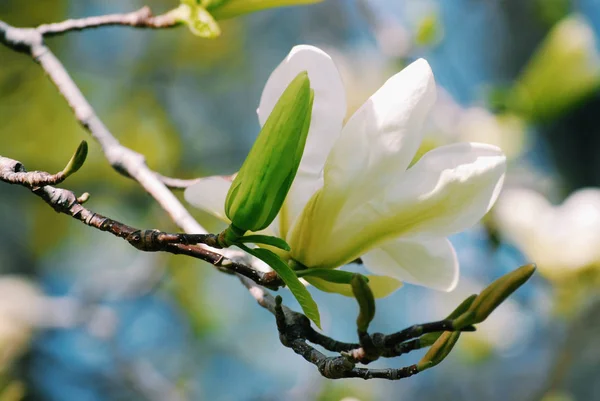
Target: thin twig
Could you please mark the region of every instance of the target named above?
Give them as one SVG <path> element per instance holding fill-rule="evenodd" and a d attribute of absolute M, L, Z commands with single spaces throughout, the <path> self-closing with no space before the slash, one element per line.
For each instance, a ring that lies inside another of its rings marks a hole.
<path fill-rule="evenodd" d="M 2 180 L 8 182 L 21 185 L 29 188 L 33 188 L 48 185 L 56 185 L 64 181 L 65 175 L 62 171 L 56 174 L 52 174 L 42 171 L 37 171 L 25 172 L 23 167 L 21 164 L 10 159 L 0 157 L 0 169 L 4 172 L 5 176 L 2 177 Z"/>
<path fill-rule="evenodd" d="M 396 380 L 418 373 L 418 368 L 414 365 L 399 369 L 371 369 L 355 367 L 355 362 L 361 362 L 361 354 L 366 364 L 371 361 L 359 344 L 343 343 L 316 332 L 307 317 L 281 305 L 280 298 L 276 299 L 258 284 L 268 285 L 268 279 L 257 270 L 232 260 L 233 253 L 226 251 L 224 256 L 196 245 L 189 245 L 190 239 L 177 234 L 164 233 L 154 230 L 140 230 L 92 212 L 81 205 L 84 197 L 78 199 L 72 192 L 47 185 L 29 189 L 61 213 L 65 213 L 89 225 L 125 239 L 136 248 L 146 251 L 162 251 L 184 254 L 208 261 L 228 272 L 236 274 L 259 304 L 275 316 L 282 343 L 316 366 L 323 376 L 334 379 L 348 377 L 368 379 L 377 378 Z M 13 50 L 29 54 L 42 68 L 72 109 L 78 122 L 99 144 L 107 160 L 116 171 L 137 181 L 160 205 L 183 231 L 192 234 L 206 234 L 205 230 L 197 223 L 168 187 L 183 188 L 191 183 L 164 177 L 151 170 L 146 164 L 143 155 L 121 145 L 99 118 L 61 63 L 44 43 L 44 36 L 58 35 L 72 31 L 110 25 L 122 25 L 146 28 L 160 28 L 174 26 L 176 21 L 167 19 L 167 14 L 153 18 L 149 9 L 145 8 L 132 13 L 87 18 L 40 26 L 36 28 L 15 28 L 0 20 L 0 42 Z M 369 340 L 385 356 L 385 347 L 395 347 L 405 339 L 417 337 L 426 332 L 421 324 L 420 329 L 416 326 L 390 336 L 378 335 L 369 336 Z M 306 342 L 308 341 L 332 350 L 349 354 L 333 357 L 327 357 Z M 2 168 L 8 173 L 16 173 L 15 164 L 8 163 Z M 448 330 L 447 326 L 438 326 L 430 329 Z M 260 277 L 255 277 L 245 269 L 249 269 Z"/>
<path fill-rule="evenodd" d="M 152 28 L 157 29 L 174 27 L 179 23 L 172 12 L 157 16 L 153 16 L 151 9 L 146 6 L 138 10 L 133 12 L 121 14 L 113 14 L 76 19 L 70 19 L 59 23 L 45 24 L 39 26 L 35 29 L 42 35 L 47 37 L 61 35 L 73 31 L 78 31 L 86 29 L 95 28 L 106 26 L 126 26 L 140 28 Z"/>
<path fill-rule="evenodd" d="M 34 60 L 38 62 L 53 83 L 72 109 L 78 121 L 100 145 L 105 156 L 113 168 L 120 173 L 136 180 L 160 205 L 183 231 L 190 233 L 206 233 L 156 174 L 147 165 L 142 155 L 120 144 L 96 114 L 92 107 L 81 92 L 62 64 L 44 43 L 42 33 L 36 29 L 28 28 L 15 28 L 0 20 L 0 42 L 14 50 L 30 54 Z"/>
<path fill-rule="evenodd" d="M 223 271 L 232 274 L 240 274 L 251 279 L 257 283 L 273 289 L 280 288 L 284 284 L 275 272 L 262 272 L 244 264 L 238 263 L 198 245 L 192 245 L 198 243 L 204 243 L 214 247 L 217 246 L 217 236 L 213 234 L 175 234 L 162 232 L 158 230 L 141 230 L 91 211 L 82 205 L 74 193 L 68 190 L 53 187 L 48 185 L 40 186 L 29 185 L 39 176 L 51 176 L 50 174 L 37 171 L 29 173 L 19 161 L 0 156 L 0 181 L 25 187 L 41 198 L 57 212 L 69 215 L 85 224 L 98 230 L 105 231 L 125 240 L 139 250 L 147 252 L 155 252 L 159 251 L 189 256 L 206 261 Z"/>

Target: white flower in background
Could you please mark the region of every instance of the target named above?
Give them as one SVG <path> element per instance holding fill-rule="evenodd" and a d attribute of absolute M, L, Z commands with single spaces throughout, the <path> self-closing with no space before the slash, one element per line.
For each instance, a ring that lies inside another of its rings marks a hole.
<path fill-rule="evenodd" d="M 600 189 L 588 188 L 574 192 L 560 206 L 553 206 L 539 193 L 526 189 L 513 189 L 505 191 L 494 210 L 494 216 L 500 232 L 517 245 L 529 259 L 537 264 L 541 272 L 551 278 L 561 278 L 586 268 L 600 265 Z"/>
<path fill-rule="evenodd" d="M 392 77 L 343 124 L 346 108 L 344 88 L 335 65 L 326 53 L 312 46 L 296 46 L 271 75 L 264 89 L 258 112 L 260 124 L 264 123 L 284 89 L 299 72 L 307 70 L 314 93 L 313 115 L 304 153 L 297 175 L 280 212 L 267 231 L 286 240 L 292 249 L 288 256 L 310 268 L 336 268 L 360 257 L 371 272 L 405 281 L 444 290 L 454 289 L 458 278 L 458 264 L 455 252 L 447 236 L 466 229 L 478 222 L 494 203 L 502 186 L 505 170 L 505 155 L 495 146 L 476 143 L 460 143 L 440 147 L 427 153 L 414 166 L 409 166 L 422 140 L 422 128 L 436 97 L 436 88 L 432 72 L 427 62 L 420 59 Z M 224 201 L 231 182 L 221 177 L 210 177 L 187 189 L 185 195 L 189 202 L 225 220 Z"/>
<path fill-rule="evenodd" d="M 44 297 L 38 287 L 26 279 L 18 276 L 2 275 L 0 279 L 0 371 L 4 370 L 11 362 L 26 350 L 34 330 L 38 326 L 43 314 Z"/>
<path fill-rule="evenodd" d="M 456 102 L 449 93 L 440 88 L 438 92 L 438 99 L 431 113 L 431 117 L 426 128 L 426 141 L 430 140 L 434 144 L 445 144 L 458 141 L 477 142 L 487 143 L 500 147 L 510 160 L 515 158 L 524 152 L 528 146 L 526 132 L 526 124 L 521 118 L 514 114 L 509 113 L 501 114 L 494 114 L 482 107 L 478 106 L 464 107 Z"/>

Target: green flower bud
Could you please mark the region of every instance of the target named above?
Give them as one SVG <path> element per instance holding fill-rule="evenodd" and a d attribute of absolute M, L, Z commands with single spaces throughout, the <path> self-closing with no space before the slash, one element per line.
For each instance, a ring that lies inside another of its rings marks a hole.
<path fill-rule="evenodd" d="M 499 278 L 492 283 L 477 296 L 470 306 L 468 311 L 471 316 L 471 324 L 479 323 L 483 321 L 507 298 L 517 289 L 525 283 L 533 274 L 536 268 L 535 264 L 527 264 Z"/>
<path fill-rule="evenodd" d="M 366 332 L 370 323 L 374 318 L 376 310 L 374 296 L 368 284 L 368 280 L 363 276 L 359 274 L 355 274 L 351 281 L 352 290 L 359 305 L 359 314 L 357 318 L 357 328 L 359 332 Z"/>
<path fill-rule="evenodd" d="M 310 124 L 314 94 L 311 88 L 307 72 L 301 72 L 289 85 L 283 93 L 263 127 L 257 139 L 230 188 L 225 203 L 225 211 L 233 226 L 245 231 L 258 231 L 267 227 L 273 220 L 279 211 L 284 201 L 296 174 L 303 152 Z"/>
<path fill-rule="evenodd" d="M 445 332 L 441 334 L 422 359 L 418 362 L 417 367 L 418 371 L 421 372 L 438 364 L 446 358 L 452 350 L 461 335 L 461 332 L 457 331 L 455 332 Z"/>
<path fill-rule="evenodd" d="M 212 0 L 211 4 L 206 7 L 216 19 L 225 19 L 270 8 L 308 4 L 319 2 L 323 0 Z"/>

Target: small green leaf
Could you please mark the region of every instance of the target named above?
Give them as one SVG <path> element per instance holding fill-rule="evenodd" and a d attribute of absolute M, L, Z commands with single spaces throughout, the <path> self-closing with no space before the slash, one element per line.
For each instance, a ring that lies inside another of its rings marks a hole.
<path fill-rule="evenodd" d="M 286 241 L 280 238 L 272 236 L 262 235 L 249 235 L 238 238 L 238 242 L 243 243 L 249 243 L 269 245 L 286 251 L 290 251 L 291 249 L 289 245 Z"/>
<path fill-rule="evenodd" d="M 75 173 L 81 168 L 85 161 L 87 156 L 88 150 L 88 146 L 85 140 L 80 143 L 75 153 L 69 161 L 66 167 L 62 171 L 65 177 L 65 178 Z"/>
<path fill-rule="evenodd" d="M 242 244 L 239 244 L 240 248 L 265 262 L 274 269 L 290 290 L 299 303 L 305 315 L 311 320 L 320 328 L 320 316 L 317 304 L 312 297 L 310 293 L 306 288 L 299 280 L 295 273 L 281 258 L 271 251 L 266 249 L 258 248 L 252 249 Z"/>
<path fill-rule="evenodd" d="M 355 274 L 350 272 L 340 270 L 312 268 L 308 269 L 296 271 L 297 276 L 305 278 L 310 277 L 317 277 L 322 279 L 331 283 L 344 284 L 350 284 Z"/>
<path fill-rule="evenodd" d="M 359 274 L 355 274 L 351 282 L 352 290 L 355 297 L 359 305 L 359 314 L 356 321 L 358 332 L 366 332 L 370 323 L 374 317 L 376 309 L 374 297 L 365 277 Z"/>
<path fill-rule="evenodd" d="M 403 283 L 396 279 L 384 276 L 370 275 L 365 276 L 369 281 L 369 285 L 376 299 L 386 297 L 401 287 Z M 320 277 L 312 276 L 304 276 L 303 278 L 318 289 L 325 292 L 338 294 L 349 297 L 354 297 L 350 284 L 342 284 L 328 281 Z"/>
<path fill-rule="evenodd" d="M 210 13 L 202 6 L 191 0 L 182 0 L 181 4 L 178 8 L 173 10 L 172 13 L 178 21 L 186 24 L 194 35 L 206 38 L 215 38 L 219 36 L 221 32 L 218 24 Z"/>
<path fill-rule="evenodd" d="M 270 8 L 307 4 L 316 3 L 324 0 L 228 0 L 220 6 L 211 6 L 210 9 L 216 19 L 225 19 Z"/>

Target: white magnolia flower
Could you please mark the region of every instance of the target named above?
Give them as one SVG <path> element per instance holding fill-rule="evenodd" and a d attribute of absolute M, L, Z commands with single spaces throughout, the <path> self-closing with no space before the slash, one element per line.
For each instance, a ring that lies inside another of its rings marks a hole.
<path fill-rule="evenodd" d="M 307 70 L 314 93 L 313 115 L 304 154 L 296 177 L 280 213 L 267 230 L 273 234 L 285 239 L 292 248 L 290 257 L 311 268 L 336 268 L 360 257 L 371 272 L 443 290 L 453 290 L 458 280 L 458 264 L 455 252 L 447 236 L 473 226 L 493 205 L 501 188 L 505 171 L 505 157 L 498 147 L 477 143 L 462 143 L 439 147 L 427 153 L 413 166 L 409 167 L 422 139 L 422 126 L 436 98 L 436 88 L 432 72 L 427 62 L 420 59 L 392 77 L 343 124 L 346 108 L 344 88 L 335 65 L 326 53 L 312 46 L 296 46 L 272 74 L 264 88 L 258 112 L 260 124 L 264 124 L 277 100 L 291 80 L 301 71 Z M 221 177 L 204 178 L 184 193 L 189 202 L 225 220 L 224 201 L 231 182 Z"/>
<path fill-rule="evenodd" d="M 43 317 L 44 297 L 40 289 L 32 282 L 23 277 L 10 275 L 0 275 L 0 372 L 7 368 L 13 360 L 21 355 L 27 348 L 34 331 L 39 325 Z"/>
<path fill-rule="evenodd" d="M 429 142 L 440 145 L 460 141 L 488 143 L 500 147 L 509 159 L 514 159 L 523 153 L 529 146 L 527 139 L 524 120 L 512 113 L 494 114 L 480 106 L 463 107 L 448 92 L 438 87 L 438 98 L 425 129 L 426 131 L 425 143 L 429 146 Z"/>
<path fill-rule="evenodd" d="M 586 188 L 573 193 L 560 206 L 553 206 L 539 193 L 526 189 L 512 189 L 505 192 L 494 209 L 494 216 L 501 233 L 518 246 L 530 260 L 537 264 L 541 272 L 551 277 L 559 278 L 582 269 L 600 265 L 600 189 Z"/>

